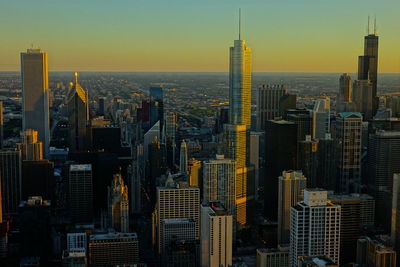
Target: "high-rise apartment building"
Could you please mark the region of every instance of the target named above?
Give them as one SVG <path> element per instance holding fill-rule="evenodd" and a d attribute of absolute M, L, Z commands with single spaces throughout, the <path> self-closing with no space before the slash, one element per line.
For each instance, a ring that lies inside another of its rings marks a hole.
<path fill-rule="evenodd" d="M 0 176 L 2 188 L 3 206 L 3 215 L 5 216 L 12 215 L 17 213 L 19 204 L 21 200 L 21 187 L 22 179 L 21 175 L 22 171 L 22 167 L 21 152 L 18 150 L 0 150 Z"/>
<path fill-rule="evenodd" d="M 89 255 L 90 265 L 95 266 L 117 266 L 115 265 L 123 266 L 134 265 L 139 263 L 139 245 L 137 235 L 136 233 L 110 233 L 106 234 L 97 234 L 89 236 Z"/>
<path fill-rule="evenodd" d="M 22 142 L 18 144 L 17 145 L 18 149 L 21 150 L 22 160 L 35 160 L 35 161 L 44 159 L 43 158 L 43 144 L 38 138 L 38 131 L 30 129 L 26 129 L 26 130 L 20 133 Z"/>
<path fill-rule="evenodd" d="M 368 152 L 368 188 L 371 193 L 376 199 L 376 223 L 381 226 L 383 226 L 386 231 L 390 231 L 390 220 L 392 212 L 391 205 L 391 198 L 393 191 L 393 175 L 396 173 L 400 173 L 400 131 L 378 131 L 375 133 L 369 135 Z"/>
<path fill-rule="evenodd" d="M 68 184 L 69 190 L 68 194 L 69 204 L 69 209 L 71 218 L 74 222 L 78 222 L 83 223 L 92 222 L 93 206 L 93 199 L 92 176 L 92 164 L 71 164 L 69 170 L 69 179 Z"/>
<path fill-rule="evenodd" d="M 257 130 L 261 131 L 265 131 L 265 125 L 267 120 L 273 120 L 280 116 L 281 116 L 280 109 L 280 103 L 282 96 L 287 93 L 287 89 L 285 85 L 268 85 L 262 84 L 264 85 L 259 86 L 257 90 Z"/>
<path fill-rule="evenodd" d="M 329 195 L 328 198 L 334 204 L 341 206 L 340 242 L 340 265 L 344 265 L 350 262 L 355 262 L 356 258 L 356 253 L 357 241 L 362 232 L 363 229 L 371 229 L 374 227 L 375 209 L 375 201 L 373 197 L 365 194 L 349 194 L 347 195 Z"/>
<path fill-rule="evenodd" d="M 298 267 L 298 257 L 302 256 L 325 255 L 335 262 L 339 262 L 340 256 L 340 231 L 341 207 L 332 203 L 327 200 L 327 191 L 319 189 L 304 189 L 304 201 L 291 208 L 290 241 L 290 266 Z"/>
<path fill-rule="evenodd" d="M 283 171 L 281 176 L 279 176 L 278 205 L 278 244 L 289 244 L 290 238 L 290 218 L 291 208 L 303 200 L 303 193 L 306 186 L 307 181 L 306 179 L 301 171 Z"/>
<path fill-rule="evenodd" d="M 225 159 L 223 155 L 216 155 L 216 159 L 213 159 L 203 162 L 203 203 L 208 203 L 211 201 L 219 201 L 226 209 L 229 214 L 236 218 L 236 196 L 235 192 L 236 172 L 236 161 L 229 159 Z"/>
<path fill-rule="evenodd" d="M 71 151 L 82 151 L 88 149 L 88 132 L 89 110 L 89 101 L 88 94 L 87 90 L 83 89 L 78 82 L 78 75 L 75 71 L 75 82 L 71 90 L 69 97 L 67 106 L 68 106 L 69 133 L 69 142 Z"/>
<path fill-rule="evenodd" d="M 200 189 L 197 187 L 190 187 L 182 183 L 175 187 L 157 187 L 157 200 L 155 209 L 153 213 L 153 243 L 157 248 L 157 250 L 160 254 L 164 246 L 162 237 L 164 236 L 162 224 L 165 219 L 184 218 L 190 218 L 194 220 L 196 224 L 196 240 L 199 239 L 200 225 L 200 212 L 199 208 L 200 198 Z"/>
<path fill-rule="evenodd" d="M 113 177 L 112 184 L 108 188 L 108 217 L 110 221 L 109 226 L 116 230 L 117 232 L 121 232 L 125 233 L 129 232 L 129 207 L 128 186 L 126 186 L 122 178 L 121 174 L 115 174 Z"/>
<path fill-rule="evenodd" d="M 361 184 L 361 147 L 362 125 L 362 115 L 357 112 L 344 112 L 338 114 L 336 121 L 336 137 L 338 148 L 338 169 L 339 173 L 338 190 L 339 192 L 350 193 L 358 192 Z"/>
<path fill-rule="evenodd" d="M 45 154 L 49 153 L 48 152 L 50 141 L 50 126 L 49 103 L 48 65 L 48 60 L 47 53 L 43 52 L 39 49 L 28 49 L 27 52 L 21 53 L 21 70 L 23 99 L 23 119 L 22 126 L 23 130 L 30 129 L 38 131 L 39 140 L 43 143 Z"/>
<path fill-rule="evenodd" d="M 228 214 L 223 206 L 218 202 L 210 202 L 210 203 L 201 205 L 201 262 L 200 266 L 205 267 L 227 267 L 232 265 L 232 256 L 233 234 L 233 216 Z"/>

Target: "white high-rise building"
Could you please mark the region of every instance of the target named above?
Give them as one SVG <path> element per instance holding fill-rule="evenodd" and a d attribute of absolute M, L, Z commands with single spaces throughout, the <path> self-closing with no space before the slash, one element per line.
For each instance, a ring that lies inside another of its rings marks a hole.
<path fill-rule="evenodd" d="M 283 171 L 281 176 L 278 177 L 279 182 L 278 201 L 278 244 L 288 244 L 290 239 L 290 216 L 291 208 L 299 202 L 303 200 L 303 193 L 306 186 L 306 179 L 301 171 Z"/>
<path fill-rule="evenodd" d="M 175 187 L 157 187 L 157 200 L 155 209 L 152 216 L 153 224 L 153 243 L 157 248 L 157 250 L 160 254 L 164 246 L 163 239 L 164 234 L 161 226 L 164 220 L 168 219 L 183 218 L 192 218 L 195 222 L 195 232 L 196 240 L 198 240 L 200 235 L 200 209 L 199 205 L 200 201 L 200 191 L 199 187 L 190 187 L 186 184 L 182 183 Z"/>
<path fill-rule="evenodd" d="M 235 191 L 236 169 L 236 161 L 229 159 L 225 159 L 223 155 L 216 155 L 216 159 L 209 160 L 203 162 L 203 203 L 208 203 L 211 201 L 219 201 L 226 209 L 229 214 L 236 217 L 235 200 Z"/>
<path fill-rule="evenodd" d="M 333 204 L 327 200 L 327 191 L 320 189 L 304 189 L 304 201 L 291 208 L 290 243 L 290 266 L 294 267 L 298 267 L 298 256 L 305 256 L 323 255 L 328 257 L 336 263 L 339 263 L 340 253 L 340 232 L 341 206 Z"/>
<path fill-rule="evenodd" d="M 219 202 L 209 202 L 211 203 L 201 205 L 201 267 L 227 267 L 232 265 L 232 255 L 233 233 L 233 219 L 231 215 L 228 215 L 226 211 Z"/>
<path fill-rule="evenodd" d="M 23 130 L 30 129 L 38 131 L 39 140 L 43 143 L 44 147 L 45 155 L 47 155 L 50 142 L 50 126 L 49 103 L 48 67 L 48 60 L 47 53 L 43 52 L 39 49 L 28 49 L 27 52 L 21 53 L 21 70 L 23 99 L 23 117 L 22 126 Z"/>
<path fill-rule="evenodd" d="M 312 116 L 313 122 L 312 131 L 313 131 L 312 135 L 313 139 L 324 139 L 326 134 L 331 132 L 330 131 L 330 102 L 329 98 L 325 98 L 327 99 L 320 99 L 316 100 L 313 111 Z"/>

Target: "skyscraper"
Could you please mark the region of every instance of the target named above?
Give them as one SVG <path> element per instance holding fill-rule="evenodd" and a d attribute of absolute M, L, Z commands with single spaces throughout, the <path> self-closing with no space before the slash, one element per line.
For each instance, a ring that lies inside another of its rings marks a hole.
<path fill-rule="evenodd" d="M 337 103 L 348 103 L 352 102 L 352 84 L 350 75 L 349 75 L 346 73 L 345 73 L 340 76 L 339 87 L 339 92 L 338 99 Z"/>
<path fill-rule="evenodd" d="M 0 176 L 2 188 L 3 206 L 3 215 L 7 216 L 12 215 L 17 213 L 19 204 L 21 200 L 21 180 L 22 182 L 21 173 L 22 164 L 21 156 L 21 152 L 18 150 L 0 150 Z"/>
<path fill-rule="evenodd" d="M 303 193 L 306 186 L 306 179 L 303 175 L 301 171 L 283 171 L 281 176 L 279 176 L 279 186 L 278 217 L 278 244 L 289 244 L 290 238 L 290 215 L 291 207 L 295 206 L 299 202 L 303 200 Z"/>
<path fill-rule="evenodd" d="M 393 191 L 393 175 L 396 173 L 400 173 L 400 131 L 382 131 L 384 130 L 369 135 L 368 152 L 368 188 L 371 193 L 376 198 L 376 223 L 388 231 L 390 228 L 390 220 L 392 211 L 391 206 L 391 198 Z"/>
<path fill-rule="evenodd" d="M 88 92 L 82 88 L 78 82 L 78 75 L 75 71 L 75 82 L 73 87 L 70 93 L 68 101 L 68 111 L 70 147 L 70 151 L 80 151 L 88 149 L 88 129 L 89 111 Z"/>
<path fill-rule="evenodd" d="M 353 90 L 353 94 L 354 100 L 355 110 L 362 113 L 364 118 L 364 120 L 370 120 L 375 115 L 374 110 L 374 100 L 375 102 L 373 95 L 373 83 L 369 80 L 356 80 L 355 82 L 354 80 Z"/>
<path fill-rule="evenodd" d="M 228 214 L 222 205 L 218 202 L 209 202 L 211 203 L 201 205 L 201 267 L 227 267 L 232 265 L 232 255 L 233 233 L 233 222 L 232 215 Z"/>
<path fill-rule="evenodd" d="M 304 189 L 304 201 L 291 208 L 290 241 L 290 266 L 297 267 L 298 263 L 297 261 L 299 256 L 306 256 L 323 255 L 328 257 L 336 263 L 338 263 L 340 258 L 340 232 L 341 206 L 333 204 L 327 200 L 327 191 L 319 189 Z"/>
<path fill-rule="evenodd" d="M 225 124 L 225 156 L 236 161 L 237 173 L 236 180 L 236 210 L 237 214 L 236 219 L 241 224 L 246 224 L 249 213 L 249 204 L 254 197 L 248 188 L 249 180 L 254 178 L 249 172 L 249 131 L 251 124 L 251 103 L 252 71 L 251 48 L 245 45 L 245 41 L 241 39 L 240 32 L 240 20 L 239 23 L 239 39 L 234 41 L 234 46 L 230 48 L 229 83 L 229 100 L 230 104 L 229 111 L 229 124 Z"/>
<path fill-rule="evenodd" d="M 121 174 L 114 174 L 111 186 L 108 187 L 108 215 L 110 222 L 109 226 L 116 230 L 117 232 L 121 232 L 125 233 L 129 232 L 129 208 L 128 187 L 124 183 Z"/>
<path fill-rule="evenodd" d="M 229 159 L 225 159 L 223 155 L 216 155 L 216 159 L 213 159 L 203 162 L 203 203 L 208 203 L 211 201 L 219 201 L 226 209 L 228 213 L 233 216 L 234 220 L 236 219 L 236 208 L 235 210 L 236 202 L 235 188 L 236 176 L 236 161 Z"/>
<path fill-rule="evenodd" d="M 338 190 L 339 192 L 350 193 L 359 192 L 361 181 L 361 149 L 362 119 L 362 115 L 357 112 L 344 112 L 337 115 L 336 136 L 338 147 L 339 173 Z"/>
<path fill-rule="evenodd" d="M 370 23 L 368 18 L 368 32 L 364 39 L 364 55 L 359 57 L 358 76 L 358 80 L 370 80 L 372 84 L 372 100 L 373 104 L 372 115 L 373 117 L 375 115 L 378 107 L 377 88 L 378 58 L 378 50 L 379 38 L 376 32 L 376 20 L 375 22 L 374 29 L 373 33 L 370 33 Z"/>
<path fill-rule="evenodd" d="M 3 107 L 3 103 L 4 102 L 0 101 L 0 149 L 4 148 L 3 147 L 4 135 L 4 122 Z"/>
<path fill-rule="evenodd" d="M 188 166 L 189 184 L 191 186 L 199 186 L 200 188 L 202 187 L 201 170 L 201 161 L 193 158 L 191 158 L 188 162 Z"/>
<path fill-rule="evenodd" d="M 188 174 L 188 154 L 187 145 L 185 141 L 186 140 L 182 140 L 180 148 L 180 157 L 179 168 L 180 172 Z"/>
<path fill-rule="evenodd" d="M 264 85 L 259 86 L 257 90 L 257 130 L 261 131 L 265 131 L 265 125 L 267 120 L 273 120 L 277 117 L 281 116 L 280 111 L 280 105 L 281 97 L 286 94 L 287 90 L 286 86 L 282 85 L 268 85 L 262 84 Z"/>
<path fill-rule="evenodd" d="M 38 133 L 36 130 L 30 129 L 26 129 L 25 131 L 21 132 L 20 136 L 21 134 L 22 143 L 21 143 L 17 145 L 20 150 L 21 150 L 22 158 L 24 160 L 42 160 L 43 158 L 43 143 L 39 141 L 38 140 Z"/>
<path fill-rule="evenodd" d="M 49 104 L 48 66 L 47 57 L 47 53 L 43 52 L 39 49 L 28 49 L 26 53 L 21 53 L 21 71 L 23 95 L 23 121 L 22 130 L 31 129 L 38 131 L 39 140 L 43 143 L 45 154 L 49 153 L 48 152 L 50 141 L 50 127 Z"/>
<path fill-rule="evenodd" d="M 277 220 L 278 194 L 278 178 L 284 170 L 292 170 L 296 169 L 297 159 L 297 125 L 293 122 L 282 120 L 272 120 L 267 122 L 266 126 L 265 149 L 265 181 L 264 185 L 265 189 L 264 196 L 266 217 L 272 220 Z"/>
<path fill-rule="evenodd" d="M 69 204 L 70 216 L 74 222 L 85 223 L 92 222 L 93 206 L 93 200 L 92 177 L 92 164 L 80 164 L 82 165 L 71 164 L 69 170 L 69 183 L 68 181 L 69 189 Z"/>
<path fill-rule="evenodd" d="M 328 98 L 324 99 L 320 99 L 316 100 L 313 110 L 312 114 L 312 118 L 313 124 L 311 128 L 312 128 L 312 137 L 315 139 L 323 139 L 327 133 L 330 133 L 330 100 L 331 99 Z"/>

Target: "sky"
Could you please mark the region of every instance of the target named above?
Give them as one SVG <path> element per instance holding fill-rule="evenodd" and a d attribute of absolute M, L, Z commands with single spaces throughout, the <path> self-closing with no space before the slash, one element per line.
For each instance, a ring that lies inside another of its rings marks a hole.
<path fill-rule="evenodd" d="M 383 73 L 400 73 L 400 0 L 394 0 L 128 0 L 0 0 L 0 71 L 15 71 L 20 69 L 19 54 L 32 46 L 39 47 L 49 54 L 49 71 L 97 71 L 224 72 L 228 71 L 229 57 L 229 48 L 238 37 L 238 9 L 242 8 L 242 37 L 253 50 L 253 71 L 258 72 L 348 72 L 353 73 L 357 71 L 357 57 L 363 53 L 363 37 L 366 33 L 368 15 L 377 18 L 377 31 L 380 38 L 379 71 Z"/>

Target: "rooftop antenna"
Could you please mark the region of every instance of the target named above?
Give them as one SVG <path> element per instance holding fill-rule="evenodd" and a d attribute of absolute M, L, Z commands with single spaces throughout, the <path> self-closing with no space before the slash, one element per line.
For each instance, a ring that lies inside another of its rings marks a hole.
<path fill-rule="evenodd" d="M 375 14 L 374 21 L 374 35 L 378 34 L 377 33 L 376 20 L 376 16 Z"/>
<path fill-rule="evenodd" d="M 239 40 L 241 40 L 241 8 L 239 8 Z"/>
<path fill-rule="evenodd" d="M 368 15 L 368 20 L 367 31 L 367 35 L 369 35 L 370 31 L 370 15 Z"/>

